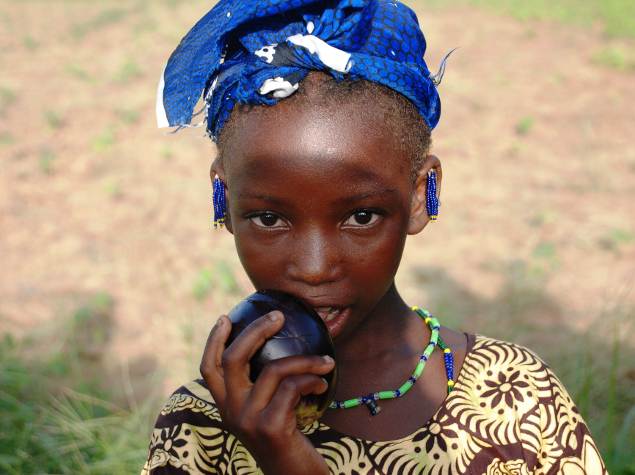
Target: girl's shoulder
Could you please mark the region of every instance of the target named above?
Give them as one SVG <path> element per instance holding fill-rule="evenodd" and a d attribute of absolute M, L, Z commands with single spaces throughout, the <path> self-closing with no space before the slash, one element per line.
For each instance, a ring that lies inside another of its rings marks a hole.
<path fill-rule="evenodd" d="M 151 436 L 149 456 L 141 473 L 145 475 L 173 474 L 226 473 L 226 468 L 236 454 L 236 447 L 241 452 L 241 446 L 229 432 L 222 421 L 215 403 L 204 380 L 199 379 L 190 382 L 176 390 L 166 402 L 159 415 Z"/>
<path fill-rule="evenodd" d="M 468 350 L 454 388 L 432 419 L 413 434 L 398 440 L 377 442 L 352 438 L 317 423 L 308 431 L 308 437 L 329 462 L 332 473 L 357 473 L 390 474 L 394 473 L 489 474 L 515 473 L 520 475 L 537 474 L 574 473 L 605 474 L 606 470 L 585 423 L 564 387 L 547 365 L 533 352 L 519 345 L 476 335 L 468 335 Z"/>

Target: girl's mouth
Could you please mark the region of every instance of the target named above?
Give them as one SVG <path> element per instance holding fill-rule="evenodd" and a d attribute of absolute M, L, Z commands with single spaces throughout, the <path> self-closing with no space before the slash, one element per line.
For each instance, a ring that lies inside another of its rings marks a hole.
<path fill-rule="evenodd" d="M 335 337 L 341 330 L 350 316 L 351 311 L 351 307 L 314 307 L 314 308 L 326 325 L 332 337 Z"/>
<path fill-rule="evenodd" d="M 341 313 L 342 308 L 328 307 L 321 307 L 317 308 L 314 308 L 318 314 L 319 314 L 323 321 L 328 322 L 332 320 Z"/>

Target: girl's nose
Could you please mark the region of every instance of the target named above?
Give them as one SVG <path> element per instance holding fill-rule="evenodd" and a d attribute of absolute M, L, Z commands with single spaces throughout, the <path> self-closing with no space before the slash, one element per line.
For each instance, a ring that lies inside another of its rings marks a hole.
<path fill-rule="evenodd" d="M 322 237 L 318 236 L 314 236 L 311 238 L 298 239 L 297 242 L 304 242 L 304 245 L 298 245 L 294 251 L 289 263 L 286 267 L 286 277 L 291 280 L 303 282 L 311 286 L 318 286 L 323 284 L 340 280 L 344 274 L 344 270 L 339 258 L 337 250 Z"/>

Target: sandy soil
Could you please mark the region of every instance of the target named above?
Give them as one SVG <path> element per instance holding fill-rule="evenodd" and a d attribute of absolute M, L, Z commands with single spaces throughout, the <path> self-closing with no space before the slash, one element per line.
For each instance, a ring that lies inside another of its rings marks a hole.
<path fill-rule="evenodd" d="M 208 172 L 214 154 L 210 143 L 183 133 L 166 136 L 157 129 L 154 114 L 156 86 L 165 62 L 182 36 L 210 7 L 206 2 L 0 2 L 0 332 L 45 334 L 89 294 L 103 290 L 115 298 L 114 331 L 108 354 L 110 362 L 129 362 L 142 373 L 157 363 L 169 375 L 165 388 L 195 375 L 206 334 L 219 313 L 229 309 L 252 289 L 238 262 L 230 234 L 213 230 L 211 193 Z M 421 266 L 438 267 L 474 293 L 492 297 L 501 287 L 507 263 L 518 260 L 549 275 L 547 290 L 565 310 L 568 325 L 582 329 L 603 312 L 619 304 L 635 303 L 635 199 L 635 86 L 635 76 L 594 65 L 594 52 L 608 44 L 599 32 L 548 23 L 524 23 L 461 6 L 430 10 L 412 2 L 429 42 L 428 63 L 434 70 L 448 50 L 461 46 L 452 56 L 440 91 L 444 107 L 442 121 L 434 133 L 434 151 L 443 161 L 444 177 L 440 221 L 409 241 L 398 281 L 406 300 L 423 307 L 428 297 L 412 273 Z M 205 289 L 205 269 L 212 275 L 208 296 L 192 297 L 194 286 Z M 232 290 L 228 272 L 234 273 L 237 283 Z"/>

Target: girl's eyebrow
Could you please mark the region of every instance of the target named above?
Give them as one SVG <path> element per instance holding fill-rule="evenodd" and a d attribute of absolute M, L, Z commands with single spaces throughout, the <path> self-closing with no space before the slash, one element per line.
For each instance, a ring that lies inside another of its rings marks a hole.
<path fill-rule="evenodd" d="M 280 199 L 270 195 L 250 192 L 251 191 L 242 191 L 238 193 L 238 198 L 244 198 L 265 201 L 274 204 L 283 204 L 284 201 Z"/>
<path fill-rule="evenodd" d="M 396 193 L 397 189 L 384 188 L 377 190 L 361 192 L 344 198 L 338 198 L 333 201 L 333 204 L 340 205 L 344 204 L 345 205 L 358 202 L 368 198 L 375 198 Z M 283 205 L 286 201 L 278 198 L 271 195 L 259 193 L 255 193 L 248 191 L 242 191 L 238 193 L 239 198 L 251 199 L 264 201 L 276 205 Z"/>
<path fill-rule="evenodd" d="M 347 204 L 352 203 L 363 200 L 367 198 L 376 198 L 381 196 L 395 193 L 398 190 L 386 188 L 374 191 L 364 192 L 349 196 L 345 198 L 341 198 L 334 201 L 334 203 L 343 204 Z"/>

